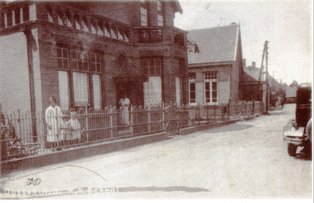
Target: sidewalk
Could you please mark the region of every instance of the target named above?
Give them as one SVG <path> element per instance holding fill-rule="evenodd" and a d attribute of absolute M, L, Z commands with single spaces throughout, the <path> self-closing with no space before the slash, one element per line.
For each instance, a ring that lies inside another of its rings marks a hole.
<path fill-rule="evenodd" d="M 60 163 L 92 156 L 126 149 L 163 140 L 167 139 L 171 139 L 172 136 L 168 136 L 166 132 L 161 132 L 159 133 L 139 136 L 121 139 L 86 145 L 82 146 L 49 153 L 26 157 L 22 159 L 11 160 L 2 162 L 0 164 L 1 171 L 0 169 L 1 174 L 7 174 L 13 171 L 26 170 L 24 169 L 36 168 L 52 164 Z M 183 135 L 187 135 L 194 132 L 222 126 L 231 124 L 243 119 L 236 118 L 232 119 L 215 123 L 199 123 L 199 125 L 184 128 L 180 129 L 179 134 Z M 260 115 L 255 113 L 255 115 L 244 118 L 246 120 L 252 119 Z M 12 170 L 12 165 L 16 166 Z"/>

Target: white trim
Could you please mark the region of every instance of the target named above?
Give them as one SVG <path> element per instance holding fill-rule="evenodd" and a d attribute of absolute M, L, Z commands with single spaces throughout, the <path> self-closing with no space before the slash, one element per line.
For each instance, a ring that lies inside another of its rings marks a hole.
<path fill-rule="evenodd" d="M 203 85 L 204 89 L 203 90 L 204 100 L 204 104 L 209 105 L 213 105 L 218 104 L 218 82 L 217 78 L 215 79 L 205 79 L 205 72 L 204 75 L 204 80 Z M 212 83 L 215 82 L 216 82 L 216 89 L 217 87 L 216 91 L 217 93 L 216 98 L 216 102 L 211 101 L 213 100 L 213 92 L 212 85 L 213 87 Z M 209 85 L 210 102 L 207 102 L 206 99 L 207 99 L 206 96 L 206 84 L 208 81 Z"/>
<path fill-rule="evenodd" d="M 236 38 L 235 43 L 234 57 L 233 58 L 235 62 L 237 58 L 237 51 L 239 39 L 239 27 L 237 26 Z"/>
<path fill-rule="evenodd" d="M 196 101 L 196 97 L 197 99 L 196 95 L 197 91 L 196 90 L 196 80 L 195 79 L 193 80 L 189 80 L 188 83 L 188 94 L 189 92 L 188 99 L 189 105 L 196 105 L 197 104 Z M 195 87 L 195 91 L 194 89 L 195 93 L 195 102 L 192 103 L 191 100 L 191 95 L 190 84 L 193 83 L 194 83 Z"/>

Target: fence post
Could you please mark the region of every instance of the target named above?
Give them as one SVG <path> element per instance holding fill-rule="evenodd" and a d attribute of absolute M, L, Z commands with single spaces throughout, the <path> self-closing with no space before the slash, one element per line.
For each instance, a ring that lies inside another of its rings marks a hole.
<path fill-rule="evenodd" d="M 230 100 L 227 105 L 227 120 L 230 120 Z"/>
<path fill-rule="evenodd" d="M 150 110 L 151 110 L 149 105 L 147 112 L 148 120 L 148 132 L 152 131 L 151 130 L 151 114 Z"/>
<path fill-rule="evenodd" d="M 161 117 L 162 121 L 162 129 L 165 130 L 165 109 L 164 104 L 163 102 L 162 109 L 162 119 Z"/>
<path fill-rule="evenodd" d="M 178 129 L 178 133 L 182 132 L 181 131 L 181 124 L 183 123 L 182 119 L 183 117 L 182 112 L 183 112 L 180 106 L 176 108 L 177 110 L 177 121 L 178 121 L 177 125 Z"/>
<path fill-rule="evenodd" d="M 214 120 L 216 124 L 216 109 L 217 105 L 212 106 L 214 107 Z"/>
<path fill-rule="evenodd" d="M 22 134 L 21 125 L 21 121 L 20 123 L 21 119 L 20 114 L 20 109 L 18 109 L 18 116 L 17 120 L 19 129 L 19 135 L 22 139 Z"/>
<path fill-rule="evenodd" d="M 224 111 L 223 107 L 225 107 L 223 105 L 219 105 L 220 107 L 221 121 L 224 121 Z"/>
<path fill-rule="evenodd" d="M 198 125 L 200 125 L 200 121 L 201 117 L 200 113 L 201 109 L 200 104 L 197 109 L 198 109 Z"/>
<path fill-rule="evenodd" d="M 133 121 L 134 117 L 133 119 L 133 109 L 134 111 L 133 106 L 131 106 L 130 109 L 130 123 L 129 123 L 132 135 L 134 134 L 133 125 L 134 124 Z"/>
<path fill-rule="evenodd" d="M 113 111 L 112 107 L 110 107 L 109 112 L 109 120 L 110 134 L 110 138 L 113 139 L 113 133 L 114 135 L 113 128 Z"/>
<path fill-rule="evenodd" d="M 85 124 L 86 130 L 87 134 L 86 132 L 87 138 L 87 144 L 89 141 L 89 131 L 88 116 L 88 108 L 86 104 L 85 109 Z"/>
<path fill-rule="evenodd" d="M 209 120 L 209 111 L 208 113 L 209 109 L 207 104 L 206 106 L 206 123 L 208 126 Z"/>

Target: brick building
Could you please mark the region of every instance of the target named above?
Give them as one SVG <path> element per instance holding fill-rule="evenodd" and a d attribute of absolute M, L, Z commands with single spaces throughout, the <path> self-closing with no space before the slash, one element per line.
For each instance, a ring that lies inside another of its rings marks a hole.
<path fill-rule="evenodd" d="M 189 103 L 191 106 L 196 105 L 209 105 L 226 104 L 230 101 L 234 102 L 239 100 L 240 90 L 240 79 L 243 72 L 241 39 L 240 26 L 233 23 L 232 25 L 217 27 L 194 30 L 190 30 L 188 33 L 188 49 L 189 99 Z"/>
<path fill-rule="evenodd" d="M 243 73 L 240 85 L 242 92 L 241 96 L 241 100 L 248 100 L 263 101 L 263 89 L 265 89 L 265 77 L 260 77 L 260 68 L 256 68 L 256 62 L 252 62 L 251 66 L 244 67 L 244 73 Z M 257 81 L 260 79 L 260 82 Z"/>
<path fill-rule="evenodd" d="M 48 105 L 48 99 L 51 95 L 57 98 L 62 109 L 66 109 L 87 106 L 97 109 L 110 105 L 117 105 L 118 100 L 126 93 L 133 105 L 152 105 L 166 103 L 187 103 L 187 69 L 186 32 L 174 27 L 173 21 L 176 12 L 183 12 L 178 1 L 135 1 L 105 2 L 54 2 L 50 1 L 42 2 L 17 1 L 0 5 L 0 67 L 1 71 L 0 82 L 0 101 L 6 111 L 15 111 L 19 109 L 23 111 L 37 111 L 42 112 Z"/>
<path fill-rule="evenodd" d="M 261 74 L 261 68 L 260 68 L 256 66 L 256 62 L 252 62 L 252 64 L 248 66 L 243 69 L 244 70 L 241 81 L 240 86 L 242 94 L 240 95 L 241 100 L 249 100 L 264 101 L 265 103 L 266 97 L 266 76 L 265 74 Z M 277 99 L 277 96 L 284 96 L 284 88 L 283 84 L 279 83 L 274 77 L 269 74 L 268 76 L 269 96 L 269 103 L 273 105 Z"/>

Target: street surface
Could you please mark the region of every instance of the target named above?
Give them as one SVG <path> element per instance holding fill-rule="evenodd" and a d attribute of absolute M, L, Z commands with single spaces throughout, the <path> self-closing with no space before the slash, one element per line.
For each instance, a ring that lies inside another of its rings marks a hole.
<path fill-rule="evenodd" d="M 283 139 L 282 134 L 283 126 L 293 117 L 295 105 L 286 105 L 284 109 L 271 112 L 271 115 L 263 116 L 247 121 L 241 121 L 231 125 L 180 136 L 176 136 L 167 140 L 117 152 L 92 157 L 35 169 L 16 172 L 1 178 L 1 187 L 9 192 L 23 192 L 22 197 L 30 198 L 30 191 L 39 192 L 38 196 L 54 198 L 197 198 L 312 198 L 312 161 L 289 157 L 287 153 L 287 143 Z M 76 191 L 76 194 L 69 194 Z"/>

